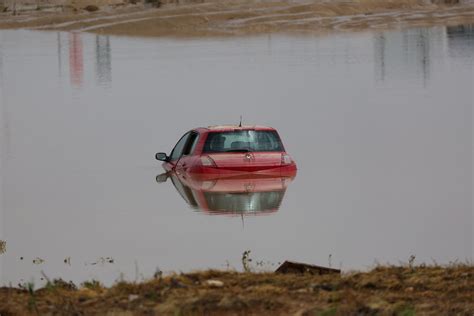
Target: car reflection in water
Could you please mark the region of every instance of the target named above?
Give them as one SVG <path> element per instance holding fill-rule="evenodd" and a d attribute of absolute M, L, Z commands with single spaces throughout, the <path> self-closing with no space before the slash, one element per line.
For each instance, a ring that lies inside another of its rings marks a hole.
<path fill-rule="evenodd" d="M 235 216 L 258 215 L 270 214 L 275 212 L 279 209 L 288 186 L 296 176 L 296 171 L 276 176 L 264 176 L 256 174 L 247 174 L 236 177 L 212 176 L 195 174 L 193 175 L 180 173 L 172 171 L 172 172 L 161 174 L 156 177 L 157 182 L 164 182 L 169 178 L 183 199 L 194 209 L 201 211 L 210 215 L 224 215 Z"/>

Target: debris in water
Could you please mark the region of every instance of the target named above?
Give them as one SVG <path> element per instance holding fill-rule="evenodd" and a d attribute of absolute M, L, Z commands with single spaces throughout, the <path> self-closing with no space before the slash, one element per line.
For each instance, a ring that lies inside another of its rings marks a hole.
<path fill-rule="evenodd" d="M 71 258 L 70 257 L 66 257 L 64 260 L 64 263 L 70 265 L 71 265 Z"/>
<path fill-rule="evenodd" d="M 313 265 L 295 262 L 290 261 L 286 261 L 279 266 L 275 272 L 278 273 L 288 274 L 286 273 L 302 274 L 306 273 L 315 275 L 332 274 L 340 274 L 342 270 Z"/>
<path fill-rule="evenodd" d="M 44 259 L 37 257 L 34 259 L 33 258 L 33 263 L 36 264 L 40 264 L 44 263 Z"/>
<path fill-rule="evenodd" d="M 95 265 L 99 264 L 103 265 L 107 263 L 113 264 L 115 262 L 113 258 L 111 257 L 100 257 L 95 261 L 90 263 L 90 265 Z M 87 266 L 87 263 L 86 264 Z"/>
<path fill-rule="evenodd" d="M 2 240 L 0 240 L 0 254 L 2 254 L 6 252 L 6 241 Z"/>

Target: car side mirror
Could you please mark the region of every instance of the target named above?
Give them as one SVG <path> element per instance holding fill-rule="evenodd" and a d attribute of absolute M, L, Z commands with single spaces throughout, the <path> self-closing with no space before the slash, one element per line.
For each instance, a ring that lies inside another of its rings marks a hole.
<path fill-rule="evenodd" d="M 155 158 L 160 161 L 169 161 L 169 158 L 166 153 L 165 153 L 159 152 L 161 153 L 156 153 Z"/>

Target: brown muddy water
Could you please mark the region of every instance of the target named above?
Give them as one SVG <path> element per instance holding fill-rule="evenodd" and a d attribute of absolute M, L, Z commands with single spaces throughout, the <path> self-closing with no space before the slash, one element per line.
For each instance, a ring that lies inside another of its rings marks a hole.
<path fill-rule="evenodd" d="M 349 269 L 366 269 L 376 262 L 397 264 L 414 255 L 417 262 L 445 262 L 473 259 L 473 146 L 474 26 L 459 26 L 384 32 L 334 35 L 325 37 L 275 35 L 242 38 L 185 40 L 114 37 L 87 34 L 25 31 L 0 31 L 0 236 L 0 284 L 41 283 L 43 275 L 78 282 L 93 278 L 109 284 L 120 278 L 138 280 L 152 276 L 158 268 L 166 272 L 210 268 L 241 268 L 241 253 L 250 248 L 255 269 L 271 269 L 285 259 Z M 178 181 L 157 184 L 155 177 L 163 171 L 153 154 L 158 151 L 170 151 L 181 135 L 192 127 L 237 122 L 242 114 L 246 124 L 266 124 L 277 128 L 300 169 L 296 178 L 284 190 L 267 193 L 218 196 L 211 199 L 217 215 L 197 202 L 196 193 Z"/>

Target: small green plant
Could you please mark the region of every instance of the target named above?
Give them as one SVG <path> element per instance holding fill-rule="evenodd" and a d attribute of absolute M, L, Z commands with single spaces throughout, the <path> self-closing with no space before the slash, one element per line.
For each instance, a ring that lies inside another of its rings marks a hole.
<path fill-rule="evenodd" d="M 35 290 L 34 291 L 35 286 L 33 282 L 28 282 L 25 287 L 28 292 L 29 296 L 28 301 L 28 309 L 31 311 L 35 311 L 36 314 L 39 314 L 37 305 L 36 301 L 36 297 Z"/>
<path fill-rule="evenodd" d="M 414 308 L 410 306 L 406 307 L 405 307 L 397 312 L 396 315 L 399 316 L 415 316 L 416 314 Z"/>
<path fill-rule="evenodd" d="M 26 284 L 26 288 L 29 294 L 33 296 L 34 296 L 34 288 L 35 286 L 33 282 L 29 282 Z"/>
<path fill-rule="evenodd" d="M 319 316 L 332 316 L 336 315 L 337 311 L 337 308 L 335 307 L 331 307 L 317 314 Z"/>
<path fill-rule="evenodd" d="M 144 296 L 145 298 L 153 301 L 157 301 L 160 297 L 159 293 L 155 290 L 151 290 L 153 291 L 149 291 L 144 294 Z"/>
<path fill-rule="evenodd" d="M 99 290 L 103 288 L 103 286 L 99 281 L 95 280 L 90 280 L 92 281 L 86 281 L 81 284 L 82 287 L 85 288 L 95 291 Z"/>

